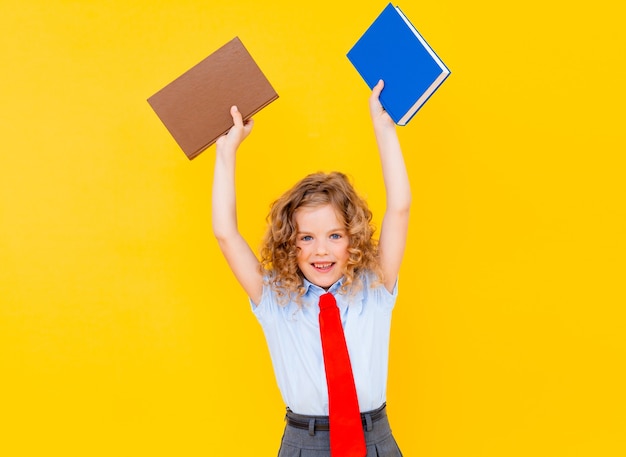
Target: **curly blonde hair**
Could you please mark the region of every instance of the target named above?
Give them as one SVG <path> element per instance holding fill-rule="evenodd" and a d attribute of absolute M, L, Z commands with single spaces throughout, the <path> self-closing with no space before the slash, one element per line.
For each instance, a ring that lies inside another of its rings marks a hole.
<path fill-rule="evenodd" d="M 270 285 L 277 293 L 283 303 L 294 294 L 299 298 L 305 291 L 302 273 L 297 264 L 297 228 L 295 220 L 296 210 L 303 207 L 318 207 L 330 204 L 334 208 L 348 235 L 349 241 L 349 256 L 342 286 L 342 292 L 354 291 L 361 287 L 360 274 L 366 272 L 372 272 L 378 279 L 382 279 L 378 258 L 378 243 L 373 237 L 375 229 L 372 223 L 372 214 L 363 198 L 359 196 L 345 174 L 338 172 L 309 174 L 273 203 L 267 218 L 268 227 L 261 246 L 261 267 L 264 273 L 268 273 Z"/>

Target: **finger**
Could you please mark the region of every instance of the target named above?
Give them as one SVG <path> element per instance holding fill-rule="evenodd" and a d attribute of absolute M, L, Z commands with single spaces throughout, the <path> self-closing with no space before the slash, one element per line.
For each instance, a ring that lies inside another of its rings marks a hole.
<path fill-rule="evenodd" d="M 384 83 L 382 79 L 378 81 L 378 82 L 372 89 L 369 100 L 371 109 L 379 109 L 380 107 L 380 102 L 379 97 L 382 90 L 384 86 Z"/>
<path fill-rule="evenodd" d="M 382 91 L 384 87 L 384 82 L 381 78 L 373 88 L 373 95 L 376 97 L 378 97 Z"/>
<path fill-rule="evenodd" d="M 239 111 L 237 107 L 238 106 L 232 106 L 230 112 L 231 115 L 233 120 L 234 125 L 238 127 L 242 127 L 243 125 L 242 115 Z"/>

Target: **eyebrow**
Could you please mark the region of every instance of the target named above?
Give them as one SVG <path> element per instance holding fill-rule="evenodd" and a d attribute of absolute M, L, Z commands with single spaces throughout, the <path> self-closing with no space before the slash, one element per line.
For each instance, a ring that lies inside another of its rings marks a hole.
<path fill-rule="evenodd" d="M 327 233 L 346 232 L 348 231 L 346 230 L 348 229 L 336 227 L 338 228 L 333 228 L 327 231 Z M 312 234 L 313 232 L 301 230 L 299 230 L 295 233 L 299 235 L 302 234 Z"/>

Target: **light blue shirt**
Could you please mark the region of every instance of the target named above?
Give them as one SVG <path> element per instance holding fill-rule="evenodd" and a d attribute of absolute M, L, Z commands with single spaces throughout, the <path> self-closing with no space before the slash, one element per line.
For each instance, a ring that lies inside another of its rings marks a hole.
<path fill-rule="evenodd" d="M 293 300 L 283 305 L 278 303 L 276 294 L 269 285 L 265 285 L 260 303 L 256 307 L 252 304 L 254 314 L 262 326 L 268 346 L 278 386 L 285 404 L 295 413 L 307 415 L 328 415 L 328 396 L 319 329 L 319 296 L 325 293 L 323 289 L 305 280 L 306 292 L 302 298 L 301 306 Z M 360 408 L 362 412 L 374 410 L 386 402 L 386 391 L 389 341 L 391 318 L 397 295 L 397 284 L 392 294 L 383 285 L 371 286 L 371 277 L 363 277 L 363 287 L 351 296 L 338 293 L 342 280 L 336 283 L 328 290 L 336 296 L 353 371 Z"/>

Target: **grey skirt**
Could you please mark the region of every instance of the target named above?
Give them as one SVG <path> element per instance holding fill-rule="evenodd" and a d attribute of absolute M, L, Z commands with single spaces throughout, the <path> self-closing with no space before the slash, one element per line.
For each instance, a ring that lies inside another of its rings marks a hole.
<path fill-rule="evenodd" d="M 288 410 L 285 419 L 287 423 L 282 439 L 278 457 L 330 457 L 330 438 L 328 428 L 328 416 L 308 416 L 296 414 Z M 392 434 L 386 413 L 385 404 L 373 412 L 362 413 L 367 451 L 367 457 L 401 457 L 402 454 Z M 309 423 L 308 428 L 301 425 Z"/>

